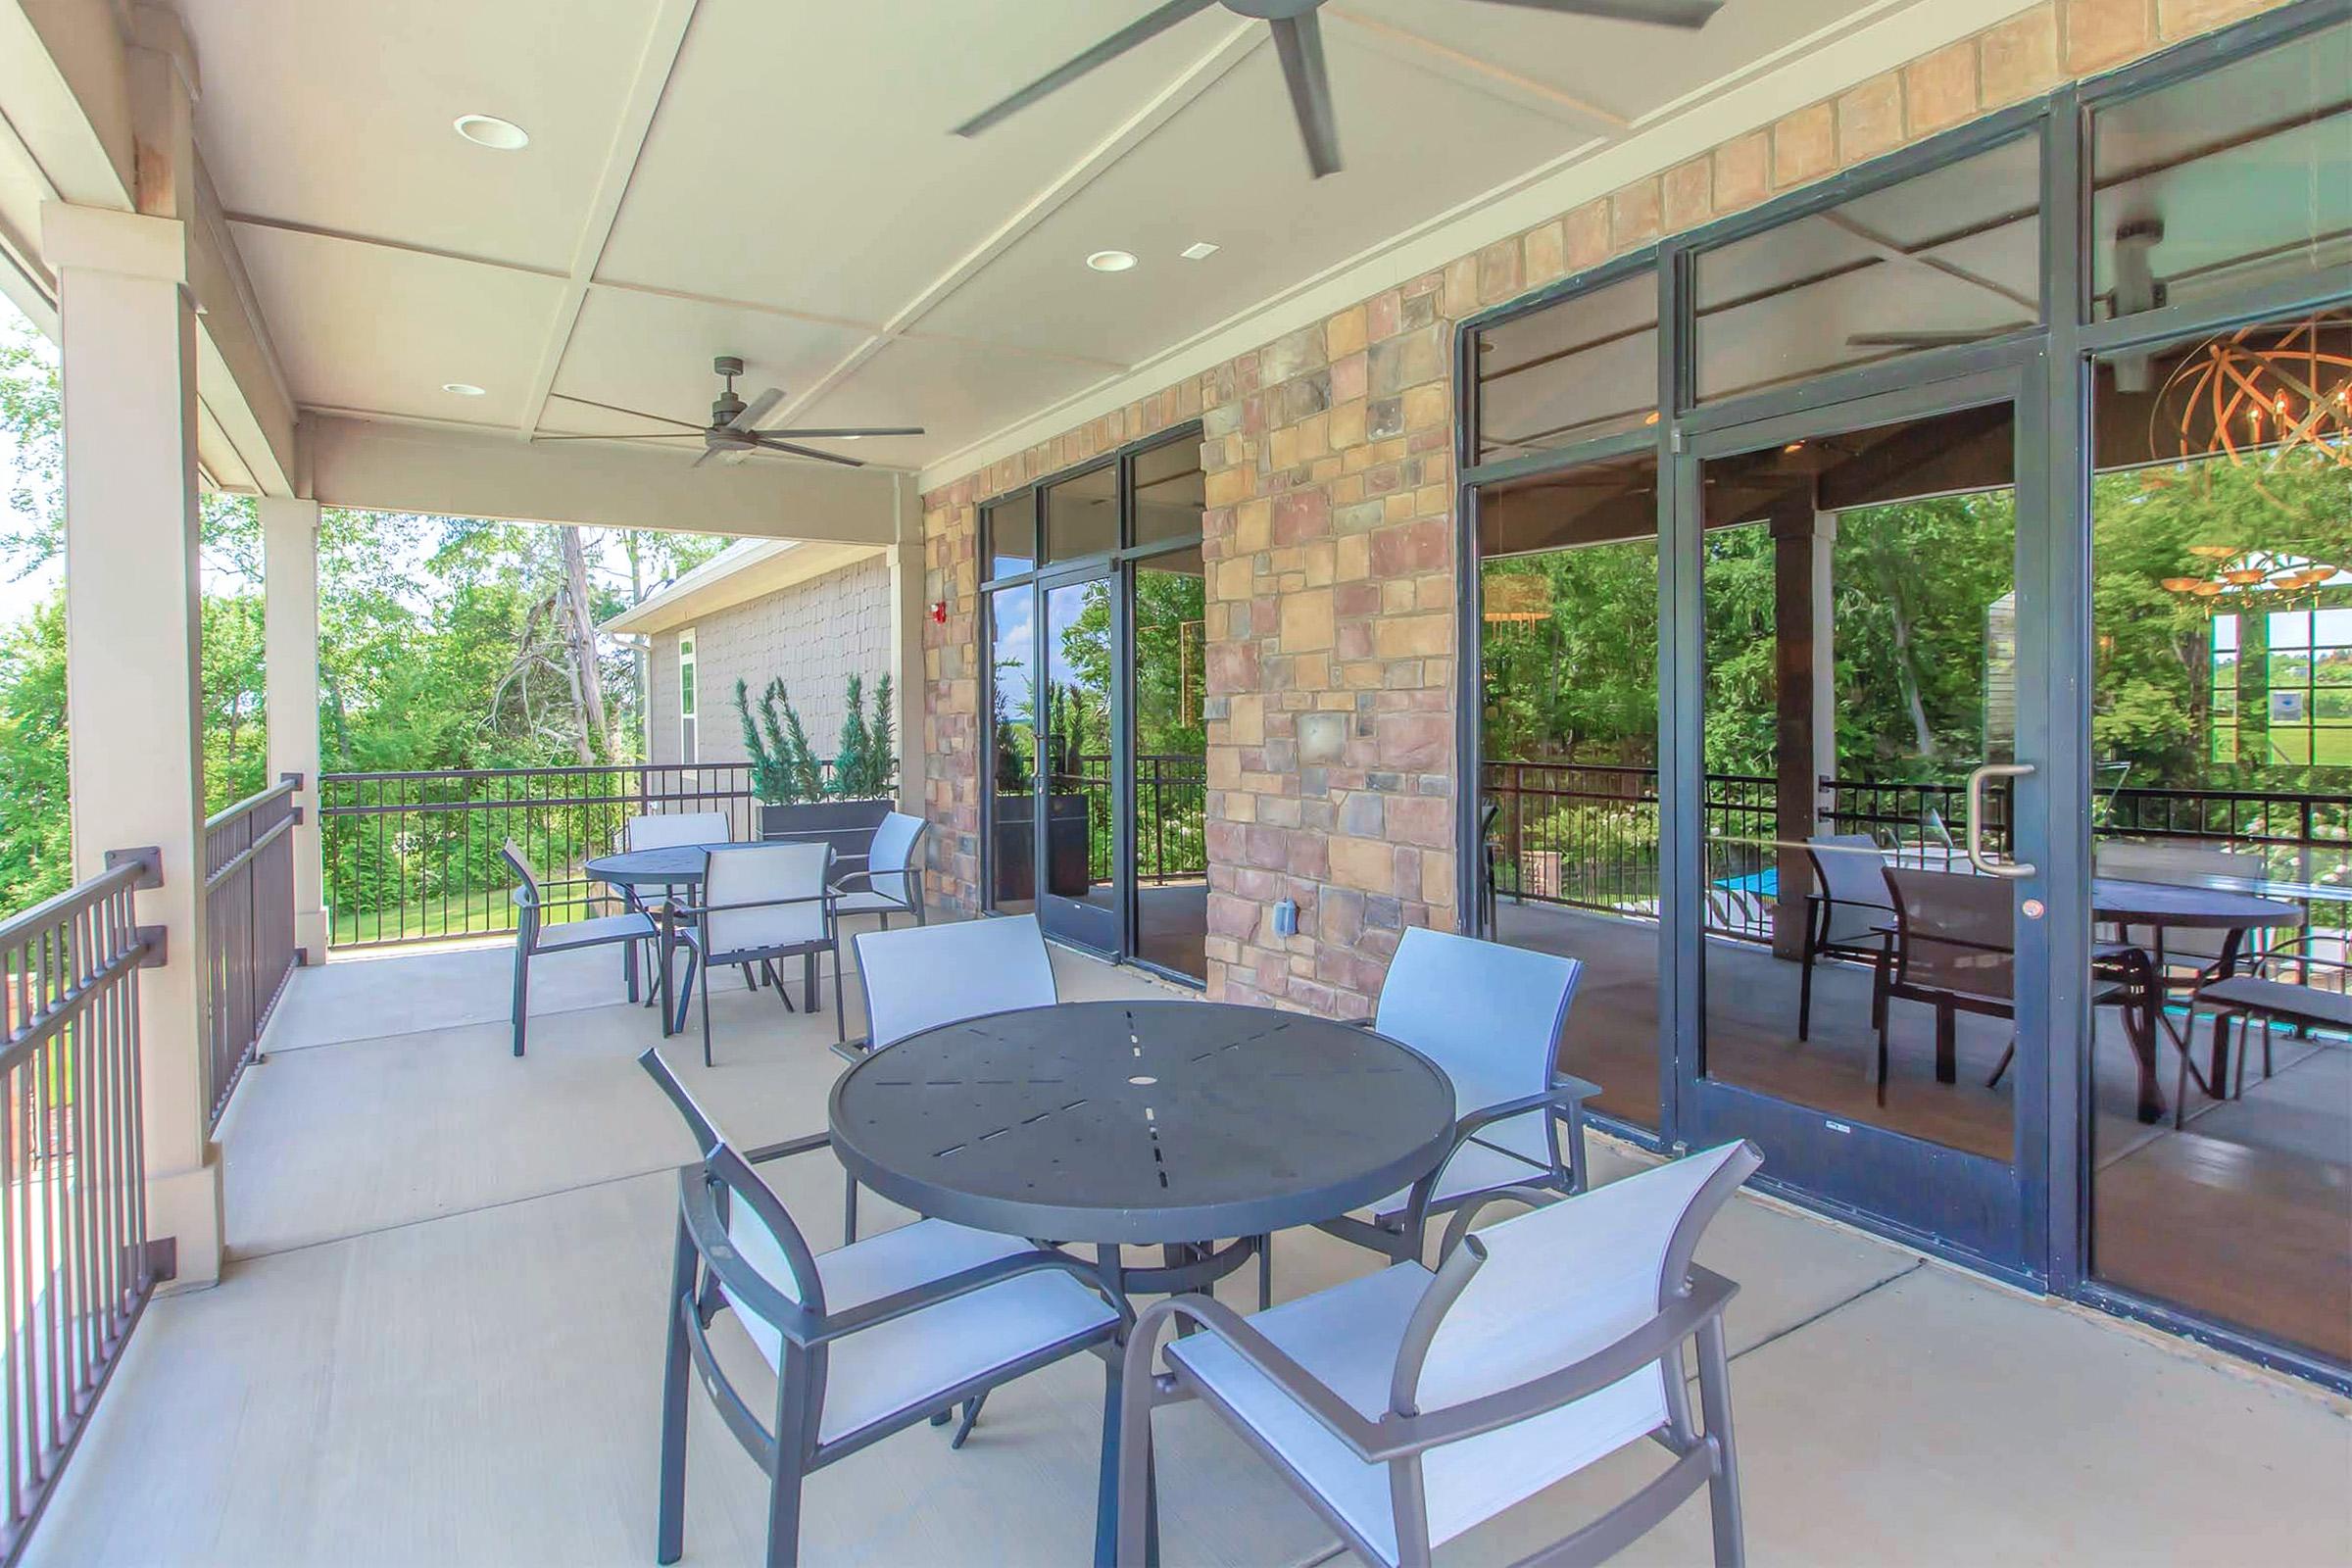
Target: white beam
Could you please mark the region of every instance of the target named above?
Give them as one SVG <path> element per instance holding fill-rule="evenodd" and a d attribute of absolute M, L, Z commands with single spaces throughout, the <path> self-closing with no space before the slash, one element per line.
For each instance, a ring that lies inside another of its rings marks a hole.
<path fill-rule="evenodd" d="M 324 504 L 348 508 L 612 527 L 631 527 L 883 546 L 894 542 L 897 529 L 893 471 L 776 461 L 691 466 L 691 453 L 614 442 L 528 442 L 515 435 L 307 415 L 303 423 L 315 496 Z"/>
<path fill-rule="evenodd" d="M 304 781 L 297 799 L 304 816 L 293 832 L 294 942 L 309 964 L 324 963 L 327 954 L 327 920 L 323 909 L 319 775 L 318 555 L 320 507 L 315 500 L 265 496 L 257 503 L 265 549 L 265 644 L 268 768 L 270 781 L 298 773 Z"/>

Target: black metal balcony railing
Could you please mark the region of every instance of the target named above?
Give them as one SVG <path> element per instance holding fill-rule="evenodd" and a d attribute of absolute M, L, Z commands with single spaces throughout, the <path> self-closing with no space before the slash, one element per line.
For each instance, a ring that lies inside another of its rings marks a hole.
<path fill-rule="evenodd" d="M 6 1004 L 6 1044 L 0 1061 L 5 1106 L 0 1125 L 0 1300 L 10 1329 L 0 1369 L 0 1428 L 6 1436 L 5 1524 L 0 1529 L 0 1560 L 15 1561 L 156 1284 L 160 1266 L 148 1243 L 139 1061 L 141 1047 L 136 969 L 159 955 L 137 925 L 132 891 L 154 868 L 147 858 L 132 858 L 0 925 L 0 982 Z"/>
<path fill-rule="evenodd" d="M 206 872 L 207 1060 L 210 1115 L 217 1125 L 298 959 L 294 926 L 294 830 L 300 815 L 294 797 L 302 782 L 299 775 L 289 775 L 278 784 L 230 807 L 207 820 L 204 837 Z"/>
<path fill-rule="evenodd" d="M 1654 769 L 1635 766 L 1488 760 L 1482 767 L 1484 797 L 1495 815 L 1486 831 L 1496 892 L 1504 898 L 1653 916 L 1659 907 L 1657 777 Z M 2096 836 L 2196 841 L 2266 855 L 2272 875 L 2285 882 L 2311 882 L 2352 870 L 2352 794 L 2121 788 L 2106 794 L 2093 815 Z M 1703 811 L 1708 931 L 1750 940 L 1769 940 L 1778 870 L 1776 783 L 1760 774 L 1707 774 Z M 1822 782 L 1827 801 L 1822 831 L 1865 834 L 1891 848 L 1908 847 L 1925 856 L 1953 855 L 1966 801 L 1963 783 L 1833 779 Z M 1986 840 L 1996 852 L 2006 851 L 2010 796 L 1998 784 L 1986 792 Z M 2347 905 L 2304 899 L 2313 925 L 2332 930 L 2342 926 Z"/>

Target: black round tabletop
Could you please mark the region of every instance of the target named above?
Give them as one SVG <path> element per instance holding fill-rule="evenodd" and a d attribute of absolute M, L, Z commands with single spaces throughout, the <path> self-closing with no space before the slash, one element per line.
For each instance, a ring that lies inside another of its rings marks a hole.
<path fill-rule="evenodd" d="M 870 1055 L 837 1080 L 829 1104 L 833 1149 L 858 1181 L 916 1212 L 989 1230 L 1062 1243 L 1191 1243 L 1250 1236 L 1338 1216 L 1406 1187 L 1436 1165 L 1451 1143 L 1455 1102 L 1451 1083 L 1434 1062 L 1385 1037 L 1344 1024 L 1272 1009 L 1177 1001 L 1081 1003 L 989 1014 L 911 1036 Z"/>
<path fill-rule="evenodd" d="M 590 877 L 617 885 L 687 885 L 701 882 L 709 851 L 732 847 L 724 843 L 702 845 L 679 845 L 614 854 L 586 860 L 583 868 Z"/>
<path fill-rule="evenodd" d="M 2097 919 L 2175 928 L 2233 929 L 2300 925 L 2306 916 L 2299 905 L 2222 888 L 2094 876 L 2092 883 L 2092 905 Z"/>

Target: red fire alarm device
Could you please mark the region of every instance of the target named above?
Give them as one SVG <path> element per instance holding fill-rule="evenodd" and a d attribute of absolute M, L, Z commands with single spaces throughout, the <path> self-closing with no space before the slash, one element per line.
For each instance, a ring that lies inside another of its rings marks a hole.
<path fill-rule="evenodd" d="M 935 623 L 944 625 L 948 617 L 948 606 L 945 599 L 934 603 L 931 609 L 931 614 Z"/>

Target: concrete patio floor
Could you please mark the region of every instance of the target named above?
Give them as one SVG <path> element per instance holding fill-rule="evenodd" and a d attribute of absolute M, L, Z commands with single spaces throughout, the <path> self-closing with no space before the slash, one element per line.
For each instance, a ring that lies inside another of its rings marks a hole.
<path fill-rule="evenodd" d="M 232 1260 L 218 1288 L 159 1298 L 144 1320 L 26 1555 L 37 1564 L 641 1565 L 651 1561 L 657 1398 L 675 1166 L 693 1153 L 681 1126 L 631 1059 L 657 1033 L 652 1013 L 623 1005 L 611 953 L 554 957 L 535 967 L 531 1054 L 516 1061 L 506 1049 L 507 949 L 494 947 L 338 962 L 299 974 L 221 1130 Z M 1700 1257 L 1744 1287 L 1729 1314 L 1751 1559 L 1760 1564 L 2352 1562 L 2352 1422 L 2343 1401 L 2069 1307 L 2024 1296 L 1769 1202 L 1742 1199 L 1718 1223 Z M 1081 1563 L 1091 1544 L 1102 1373 L 1084 1358 L 1004 1389 L 961 1453 L 928 1428 L 904 1433 L 811 1479 L 804 1560 L 877 1565 Z M 1337 1544 L 1263 1464 L 1196 1406 L 1159 1417 L 1164 1549 L 1170 1564 L 1299 1564 L 1326 1559 Z M 724 979 L 713 999 L 718 1067 L 703 1070 L 695 1034 L 678 1039 L 671 1058 L 737 1138 L 760 1142 L 818 1129 L 835 1073 L 830 1011 L 806 1019 Z M 716 1564 L 759 1560 L 761 1480 L 698 1395 L 691 1420 L 686 1561 Z M 1664 1462 L 1644 1444 L 1440 1551 L 1442 1563 L 1506 1562 L 1558 1536 Z M 777 1167 L 779 1189 L 819 1247 L 838 1241 L 840 1171 L 819 1153 Z M 1287 1297 L 1371 1268 L 1370 1255 L 1305 1232 L 1278 1242 L 1278 1288 Z M 1695 1500 L 1624 1557 L 1631 1564 L 1706 1561 L 1707 1513 Z M 1134 972 L 1056 953 L 1065 998 L 1179 994 Z M 1603 1178 L 1634 1168 L 1629 1154 L 1600 1150 Z M 753 1355 L 728 1319 L 724 1351 Z M 1249 1305 L 1247 1270 L 1229 1299 Z"/>

